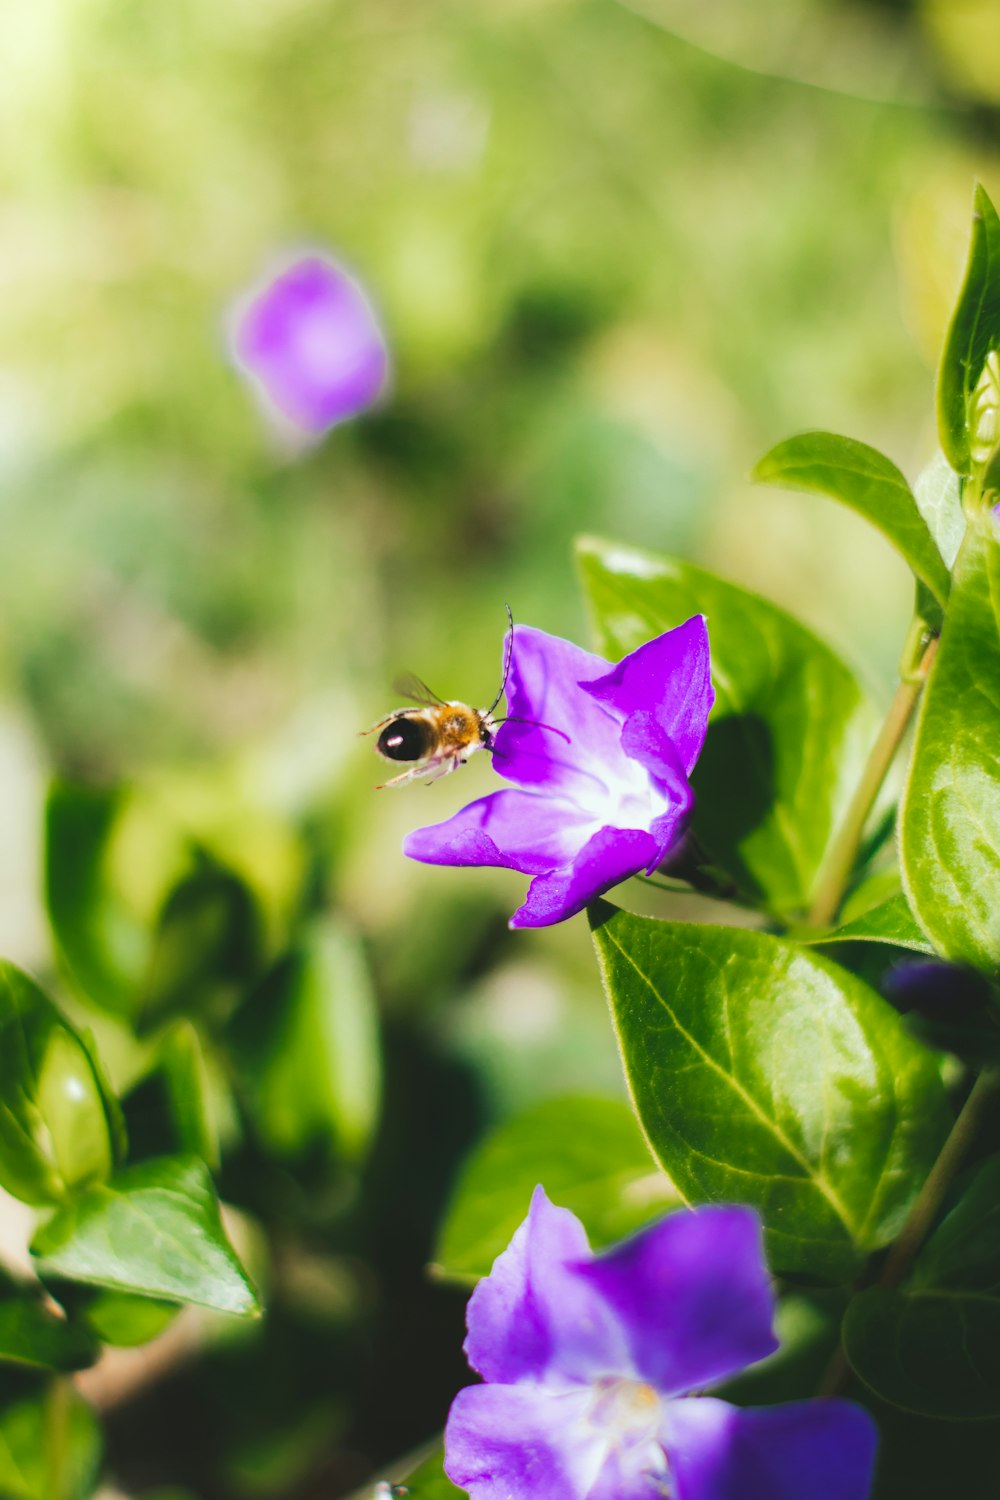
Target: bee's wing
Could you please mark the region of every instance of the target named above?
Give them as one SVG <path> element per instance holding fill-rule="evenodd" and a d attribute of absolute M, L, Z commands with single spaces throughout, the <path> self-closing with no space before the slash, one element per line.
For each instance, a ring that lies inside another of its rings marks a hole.
<path fill-rule="evenodd" d="M 425 706 L 438 706 L 445 702 L 430 687 L 414 674 L 409 672 L 403 672 L 395 677 L 393 681 L 393 690 L 402 698 L 406 698 L 417 704 Z"/>

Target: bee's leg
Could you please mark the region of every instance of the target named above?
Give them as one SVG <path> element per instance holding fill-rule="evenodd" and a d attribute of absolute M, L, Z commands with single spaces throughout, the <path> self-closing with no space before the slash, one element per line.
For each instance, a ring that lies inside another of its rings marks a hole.
<path fill-rule="evenodd" d="M 402 785 L 433 771 L 434 767 L 425 763 L 413 767 L 392 778 L 376 787 L 376 789 L 384 789 Z"/>
<path fill-rule="evenodd" d="M 464 764 L 462 757 L 448 756 L 437 763 L 427 768 L 427 785 L 440 778 L 451 773 L 460 765 Z"/>

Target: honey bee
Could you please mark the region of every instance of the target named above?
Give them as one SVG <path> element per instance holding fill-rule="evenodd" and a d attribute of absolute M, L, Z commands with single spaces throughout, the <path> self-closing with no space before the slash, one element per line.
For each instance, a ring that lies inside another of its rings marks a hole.
<path fill-rule="evenodd" d="M 457 769 L 475 752 L 485 750 L 492 752 L 498 723 L 493 714 L 505 692 L 513 646 L 513 621 L 510 607 L 506 605 L 509 626 L 500 688 L 489 708 L 477 709 L 459 701 L 443 701 L 418 678 L 406 673 L 394 682 L 396 690 L 414 700 L 416 706 L 396 709 L 363 733 L 379 733 L 374 749 L 385 759 L 399 763 L 410 763 L 408 769 L 384 783 L 381 788 L 400 785 L 423 776 L 430 782 Z"/>

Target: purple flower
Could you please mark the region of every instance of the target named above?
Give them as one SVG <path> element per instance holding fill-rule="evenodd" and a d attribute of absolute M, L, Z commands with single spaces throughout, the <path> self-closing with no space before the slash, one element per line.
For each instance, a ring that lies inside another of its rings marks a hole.
<path fill-rule="evenodd" d="M 250 301 L 238 318 L 233 345 L 239 362 L 259 383 L 270 402 L 298 426 L 317 434 L 371 406 L 385 388 L 388 372 L 387 350 L 371 307 L 358 283 L 335 263 L 315 255 L 300 259 L 267 283 Z"/>
<path fill-rule="evenodd" d="M 693 802 L 688 777 L 701 750 L 712 700 L 708 639 L 704 618 L 699 615 L 642 646 L 615 665 L 564 640 L 526 626 L 516 626 L 507 686 L 508 719 L 495 734 L 493 764 L 514 786 L 473 802 L 446 822 L 415 831 L 404 842 L 404 852 L 416 860 L 454 866 L 505 866 L 533 876 L 526 901 L 510 920 L 513 927 L 547 926 L 579 912 L 590 900 L 626 878 L 659 866 L 682 836 Z"/>
<path fill-rule="evenodd" d="M 576 1216 L 551 1204 L 540 1186 L 534 1193 L 528 1217 L 469 1300 L 465 1352 L 486 1383 L 460 1390 L 451 1408 L 445 1434 L 445 1471 L 476 1500 L 801 1500 L 863 1500 L 869 1491 L 876 1439 L 874 1425 L 862 1408 L 843 1400 L 809 1401 L 748 1410 L 697 1393 L 772 1353 L 778 1345 L 771 1328 L 774 1300 L 763 1262 L 759 1221 L 749 1207 L 718 1206 L 674 1213 L 600 1256 L 594 1256 Z"/>

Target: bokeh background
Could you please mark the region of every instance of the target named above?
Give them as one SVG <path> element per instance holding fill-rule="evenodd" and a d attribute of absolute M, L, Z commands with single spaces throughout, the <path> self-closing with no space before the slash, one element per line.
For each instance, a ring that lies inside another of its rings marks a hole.
<path fill-rule="evenodd" d="M 36 0 L 0 13 L 0 923 L 0 953 L 39 972 L 93 1025 L 119 1084 L 136 1072 L 126 1031 L 57 965 L 43 897 L 45 799 L 52 777 L 139 808 L 108 855 L 118 921 L 154 922 L 178 826 L 245 880 L 273 925 L 331 911 L 367 971 L 379 1032 L 353 1147 L 325 1119 L 225 1129 L 221 1186 L 257 1246 L 273 1309 L 263 1329 L 187 1340 L 172 1357 L 91 1386 L 106 1419 L 106 1475 L 129 1494 L 166 1486 L 221 1499 L 343 1493 L 439 1428 L 461 1372 L 462 1295 L 424 1274 L 456 1171 L 485 1128 L 555 1093 L 618 1093 L 620 1076 L 582 921 L 547 934 L 508 934 L 520 877 L 430 870 L 402 859 L 400 836 L 488 789 L 487 763 L 433 786 L 375 793 L 380 768 L 358 732 L 396 705 L 391 678 L 410 667 L 449 697 L 489 702 L 497 686 L 505 614 L 587 643 L 570 550 L 574 533 L 598 532 L 693 559 L 778 599 L 838 646 L 879 696 L 887 692 L 910 608 L 906 570 L 859 520 L 822 500 L 753 488 L 747 474 L 762 451 L 794 431 L 823 426 L 881 446 L 913 478 L 933 452 L 933 366 L 965 254 L 973 181 L 1000 188 L 1000 6 L 989 0 L 560 0 Z M 233 301 L 295 247 L 323 247 L 349 264 L 377 306 L 393 356 L 393 388 L 380 409 L 306 445 L 271 427 L 226 350 Z"/>

